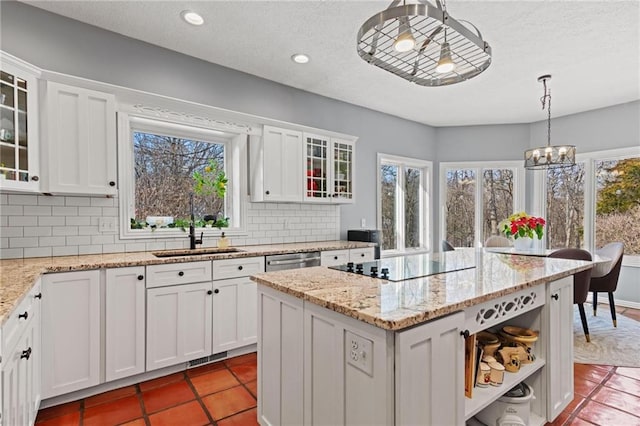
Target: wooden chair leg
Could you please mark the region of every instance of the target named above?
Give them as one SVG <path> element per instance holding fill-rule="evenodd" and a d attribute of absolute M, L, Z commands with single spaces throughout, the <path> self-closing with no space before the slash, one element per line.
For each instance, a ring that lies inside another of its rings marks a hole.
<path fill-rule="evenodd" d="M 588 326 L 585 312 L 584 307 L 582 303 L 581 302 L 578 306 L 582 324 L 584 334 L 587 342 L 590 342 L 590 338 Z"/>
<path fill-rule="evenodd" d="M 597 308 L 597 292 L 593 292 L 593 315 L 596 316 Z"/>
<path fill-rule="evenodd" d="M 610 309 L 614 327 L 617 327 L 617 322 L 616 313 L 613 295 L 613 291 L 608 293 Z"/>

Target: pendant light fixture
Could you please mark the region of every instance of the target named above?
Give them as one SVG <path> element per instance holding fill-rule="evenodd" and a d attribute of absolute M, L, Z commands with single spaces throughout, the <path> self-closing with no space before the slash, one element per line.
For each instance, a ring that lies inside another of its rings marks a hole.
<path fill-rule="evenodd" d="M 437 73 L 444 74 L 453 71 L 455 68 L 455 64 L 451 57 L 450 46 L 447 41 L 446 30 L 445 28 L 445 40 L 441 47 L 440 58 L 437 65 L 435 70 Z"/>
<path fill-rule="evenodd" d="M 478 75 L 488 68 L 491 62 L 491 48 L 474 25 L 466 21 L 456 20 L 447 13 L 445 3 L 440 0 L 435 0 L 435 5 L 426 0 L 417 0 L 417 3 L 408 3 L 394 0 L 387 9 L 369 18 L 358 31 L 357 49 L 359 56 L 367 62 L 413 83 L 424 86 L 442 86 L 462 82 Z"/>
<path fill-rule="evenodd" d="M 531 149 L 525 151 L 524 156 L 526 169 L 543 169 L 565 167 L 569 167 L 575 165 L 575 158 L 576 148 L 572 145 L 561 145 L 551 146 L 551 91 L 547 89 L 547 82 L 551 79 L 551 75 L 543 75 L 538 78 L 538 82 L 543 82 L 544 94 L 541 98 L 542 108 L 544 110 L 546 105 L 548 111 L 547 128 L 547 145 L 543 147 L 539 147 Z"/>

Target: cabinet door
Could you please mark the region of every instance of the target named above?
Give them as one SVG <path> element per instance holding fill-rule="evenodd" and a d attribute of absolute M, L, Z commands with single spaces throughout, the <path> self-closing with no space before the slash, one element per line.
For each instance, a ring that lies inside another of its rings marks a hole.
<path fill-rule="evenodd" d="M 464 414 L 464 340 L 459 333 L 464 324 L 464 313 L 459 312 L 405 331 L 399 332 L 395 334 L 396 384 L 396 395 L 395 400 L 396 424 L 403 425 L 433 424 L 438 425 L 461 425 L 465 423 Z"/>
<path fill-rule="evenodd" d="M 258 330 L 258 371 L 260 375 L 258 382 L 258 422 L 262 425 L 303 425 L 303 339 L 304 335 L 303 326 L 304 322 L 303 301 L 263 286 L 258 286 L 258 315 L 260 326 Z"/>
<path fill-rule="evenodd" d="M 69 86 L 48 81 L 47 89 L 45 134 L 48 142 L 43 147 L 43 170 L 45 174 L 43 185 L 45 192 L 58 193 L 109 195 L 116 195 L 116 132 L 115 97 L 110 94 Z"/>
<path fill-rule="evenodd" d="M 212 310 L 213 322 L 212 353 L 217 353 L 232 349 L 242 345 L 239 344 L 239 324 L 238 305 L 240 298 L 240 287 L 245 278 L 235 278 L 215 281 L 213 284 L 213 306 Z"/>
<path fill-rule="evenodd" d="M 37 327 L 32 320 L 15 347 L 8 351 L 3 358 L 2 376 L 3 398 L 3 415 L 2 419 L 4 425 L 25 425 L 34 424 L 39 404 L 38 387 L 39 380 L 37 364 L 41 358 L 35 355 L 41 350 L 36 339 L 38 334 Z"/>
<path fill-rule="evenodd" d="M 239 340 L 240 346 L 257 343 L 257 285 L 247 277 L 243 279 L 239 284 L 239 300 L 238 307 L 239 329 Z"/>
<path fill-rule="evenodd" d="M 97 385 L 100 380 L 100 272 L 96 270 L 51 274 L 45 275 L 42 280 L 42 394 L 44 399 Z"/>
<path fill-rule="evenodd" d="M 267 126 L 264 126 L 263 157 L 264 201 L 302 202 L 302 185 L 303 181 L 301 160 L 302 148 L 302 136 L 301 132 Z"/>
<path fill-rule="evenodd" d="M 547 419 L 552 422 L 574 398 L 573 364 L 573 277 L 571 276 L 548 284 L 546 307 L 545 311 L 548 319 L 545 329 L 548 334 L 546 373 L 547 381 Z"/>
<path fill-rule="evenodd" d="M 355 164 L 355 156 L 354 145 L 352 142 L 335 139 L 332 139 L 331 147 L 332 149 L 332 181 L 331 196 L 334 202 L 343 203 L 352 203 L 354 200 L 354 172 L 353 168 Z"/>
<path fill-rule="evenodd" d="M 0 76 L 0 189 L 22 191 L 36 192 L 40 191 L 39 170 L 38 139 L 39 131 L 38 106 L 37 102 L 38 96 L 37 78 L 40 73 L 36 69 L 4 52 L 0 52 L 1 71 Z"/>
<path fill-rule="evenodd" d="M 211 355 L 212 331 L 212 287 L 211 282 L 188 284 L 147 289 L 147 333 L 146 370 L 148 371 Z"/>
<path fill-rule="evenodd" d="M 331 201 L 330 197 L 331 191 L 331 169 L 332 164 L 329 160 L 331 145 L 330 137 L 310 134 L 304 133 L 304 150 L 305 172 L 306 176 L 305 185 L 303 189 L 304 197 L 304 201 L 319 202 L 327 202 Z"/>
<path fill-rule="evenodd" d="M 105 348 L 106 358 L 105 362 L 106 374 L 106 380 L 109 381 L 145 372 L 145 266 L 134 267 L 111 269 L 106 270 L 106 335 Z"/>

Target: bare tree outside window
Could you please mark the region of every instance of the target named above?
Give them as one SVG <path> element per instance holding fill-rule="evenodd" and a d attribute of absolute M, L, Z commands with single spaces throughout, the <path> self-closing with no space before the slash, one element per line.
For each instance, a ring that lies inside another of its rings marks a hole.
<path fill-rule="evenodd" d="M 224 170 L 224 144 L 193 140 L 141 132 L 133 132 L 134 150 L 135 196 L 135 219 L 142 220 L 149 216 L 169 216 L 179 219 L 188 219 L 190 214 L 190 195 L 193 191 L 193 171 L 203 172 L 213 162 L 213 166 L 217 168 L 213 173 Z M 225 200 L 214 196 L 196 196 L 194 198 L 194 211 L 196 219 L 201 219 L 206 215 L 224 215 Z"/>
<path fill-rule="evenodd" d="M 577 163 L 574 167 L 553 168 L 547 170 L 547 206 L 546 223 L 547 246 L 552 249 L 559 248 L 581 248 L 584 244 L 584 192 L 585 170 L 584 163 Z"/>
<path fill-rule="evenodd" d="M 381 175 L 381 188 L 380 192 L 381 200 L 382 226 L 382 250 L 397 249 L 396 208 L 398 173 L 398 167 L 394 165 L 382 164 L 380 169 Z"/>
<path fill-rule="evenodd" d="M 447 170 L 446 174 L 447 186 L 446 217 L 446 240 L 456 247 L 473 247 L 475 236 L 474 230 L 475 212 L 476 174 L 475 170 L 467 169 L 459 170 Z"/>
<path fill-rule="evenodd" d="M 421 244 L 420 238 L 421 214 L 425 213 L 421 211 L 420 200 L 421 194 L 422 170 L 408 167 L 405 170 L 405 199 L 404 206 L 405 228 L 405 247 L 410 248 L 418 248 Z"/>
<path fill-rule="evenodd" d="M 510 169 L 485 169 L 483 173 L 483 241 L 485 241 L 491 236 L 500 235 L 501 231 L 498 228 L 498 223 L 507 218 L 513 213 L 514 199 L 513 201 L 514 181 L 514 172 Z"/>
<path fill-rule="evenodd" d="M 640 255 L 640 233 L 638 225 L 640 221 L 640 158 L 636 157 L 619 160 L 600 160 L 595 162 L 596 176 L 596 206 L 595 243 L 596 247 L 601 247 L 611 242 L 623 242 L 626 255 Z"/>

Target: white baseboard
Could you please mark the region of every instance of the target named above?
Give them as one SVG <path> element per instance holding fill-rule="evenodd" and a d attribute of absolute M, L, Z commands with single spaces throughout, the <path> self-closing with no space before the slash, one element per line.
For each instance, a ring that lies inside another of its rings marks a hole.
<path fill-rule="evenodd" d="M 640 303 L 638 302 L 629 301 L 614 299 L 615 306 L 618 306 L 636 309 L 640 309 Z M 598 304 L 604 304 L 608 305 L 608 298 L 605 293 L 600 293 L 599 300 Z M 586 303 L 591 304 L 593 303 L 591 292 Z M 615 294 L 614 297 L 615 299 Z"/>

